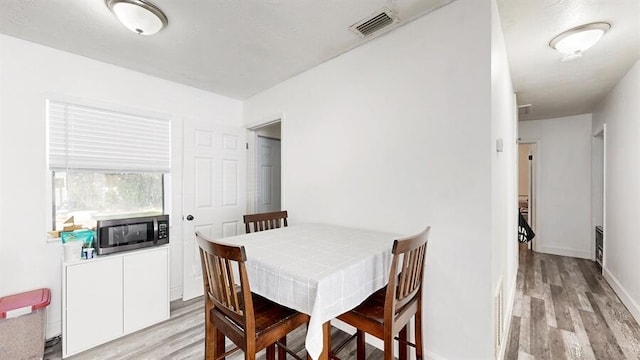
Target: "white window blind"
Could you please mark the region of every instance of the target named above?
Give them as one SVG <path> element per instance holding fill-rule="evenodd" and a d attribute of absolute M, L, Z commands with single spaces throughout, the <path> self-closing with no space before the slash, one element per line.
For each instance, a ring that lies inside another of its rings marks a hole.
<path fill-rule="evenodd" d="M 170 172 L 170 121 L 81 105 L 49 100 L 47 104 L 49 147 L 49 169 L 54 170 L 98 170 Z"/>

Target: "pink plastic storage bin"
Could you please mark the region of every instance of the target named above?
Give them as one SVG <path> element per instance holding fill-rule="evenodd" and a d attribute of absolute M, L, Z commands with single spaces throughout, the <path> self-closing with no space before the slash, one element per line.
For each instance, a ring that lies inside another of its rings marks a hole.
<path fill-rule="evenodd" d="M 46 308 L 50 303 L 51 294 L 49 289 L 45 288 L 12 295 L 0 298 L 0 359 L 42 359 L 44 354 L 44 350 L 46 323 Z"/>

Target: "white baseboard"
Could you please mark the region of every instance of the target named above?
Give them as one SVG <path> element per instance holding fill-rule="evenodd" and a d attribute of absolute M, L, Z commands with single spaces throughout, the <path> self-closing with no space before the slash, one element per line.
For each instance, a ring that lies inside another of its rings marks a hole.
<path fill-rule="evenodd" d="M 517 270 L 513 281 L 513 282 L 507 292 L 508 296 L 507 303 L 507 307 L 504 316 L 506 317 L 507 321 L 503 334 L 504 334 L 503 342 L 502 342 L 498 359 L 502 360 L 505 358 L 507 347 L 509 340 L 509 336 L 511 328 L 513 310 L 515 299 L 517 284 Z"/>
<path fill-rule="evenodd" d="M 170 301 L 177 300 L 182 298 L 182 286 L 177 286 L 179 287 L 174 287 L 170 289 Z"/>
<path fill-rule="evenodd" d="M 640 323 L 640 304 L 634 300 L 620 283 L 615 277 L 607 268 L 603 268 L 603 275 L 610 285 L 627 308 L 635 319 L 636 321 Z"/>
<path fill-rule="evenodd" d="M 591 259 L 592 257 L 590 251 L 572 249 L 556 247 L 548 246 L 535 246 L 535 251 L 543 253 L 573 257 L 587 259 Z"/>

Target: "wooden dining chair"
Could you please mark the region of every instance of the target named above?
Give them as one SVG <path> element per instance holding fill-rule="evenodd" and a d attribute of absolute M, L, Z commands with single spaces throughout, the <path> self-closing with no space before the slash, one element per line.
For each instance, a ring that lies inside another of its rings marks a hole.
<path fill-rule="evenodd" d="M 216 360 L 224 358 L 240 349 L 244 351 L 246 359 L 256 359 L 256 353 L 266 348 L 266 360 L 274 360 L 277 346 L 279 360 L 284 360 L 287 352 L 299 359 L 296 354 L 285 346 L 286 335 L 300 326 L 307 323 L 309 319 L 308 315 L 287 308 L 251 292 L 245 265 L 246 255 L 244 246 L 235 246 L 214 242 L 197 232 L 196 236 L 200 251 L 203 273 L 203 279 L 205 294 L 205 360 Z M 225 352 L 225 338 L 229 338 L 236 346 L 233 350 Z"/>
<path fill-rule="evenodd" d="M 414 347 L 416 352 L 416 359 L 421 360 L 423 356 L 422 331 L 422 287 L 428 237 L 430 226 L 417 234 L 395 240 L 392 249 L 393 257 L 387 286 L 376 292 L 354 309 L 339 316 L 338 319 L 356 328 L 356 334 L 346 342 L 356 337 L 357 360 L 365 360 L 365 342 L 364 333 L 368 333 L 384 341 L 384 360 L 394 359 L 393 348 L 393 340 L 399 340 L 399 360 L 407 360 L 408 346 Z M 408 337 L 411 317 L 415 317 L 415 338 L 414 343 L 408 343 Z M 335 353 L 345 346 L 344 342 L 336 348 Z"/>
<path fill-rule="evenodd" d="M 246 233 L 256 232 L 261 231 L 284 227 L 288 226 L 287 220 L 288 214 L 286 210 L 285 211 L 267 212 L 263 213 L 247 214 L 243 216 L 245 227 Z"/>

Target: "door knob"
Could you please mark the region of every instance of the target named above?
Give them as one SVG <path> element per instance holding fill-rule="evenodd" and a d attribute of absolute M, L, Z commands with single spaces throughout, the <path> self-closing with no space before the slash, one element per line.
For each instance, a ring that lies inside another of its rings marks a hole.
<path fill-rule="evenodd" d="M 194 220 L 194 216 L 190 215 L 187 215 L 186 218 L 187 221 L 191 221 Z"/>

